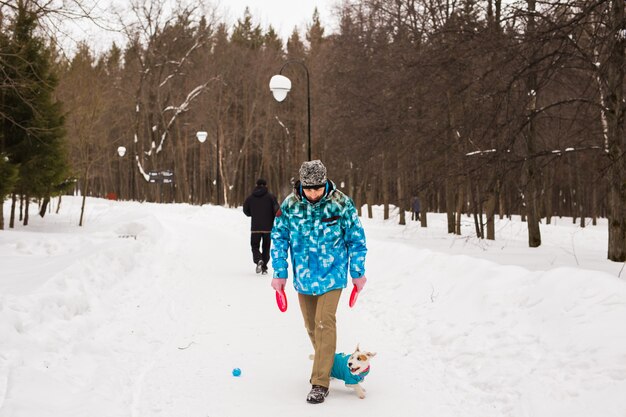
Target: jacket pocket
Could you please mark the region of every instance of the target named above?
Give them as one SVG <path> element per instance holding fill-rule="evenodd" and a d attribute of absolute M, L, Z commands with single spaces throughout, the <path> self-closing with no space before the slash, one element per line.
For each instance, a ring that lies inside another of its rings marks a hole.
<path fill-rule="evenodd" d="M 328 223 L 323 223 L 323 240 L 326 246 L 332 247 L 337 246 L 338 242 L 343 240 L 343 231 L 340 223 L 337 219 L 333 221 Z"/>

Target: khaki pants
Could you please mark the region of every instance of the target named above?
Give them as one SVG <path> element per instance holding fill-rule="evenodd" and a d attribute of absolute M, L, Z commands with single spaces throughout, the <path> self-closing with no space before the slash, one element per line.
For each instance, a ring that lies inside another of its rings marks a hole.
<path fill-rule="evenodd" d="M 328 388 L 330 383 L 330 374 L 334 360 L 334 356 L 336 348 L 336 312 L 342 289 L 336 289 L 318 296 L 298 294 L 300 306 L 307 331 L 315 351 L 314 358 L 313 367 L 310 380 L 311 384 L 323 386 Z"/>

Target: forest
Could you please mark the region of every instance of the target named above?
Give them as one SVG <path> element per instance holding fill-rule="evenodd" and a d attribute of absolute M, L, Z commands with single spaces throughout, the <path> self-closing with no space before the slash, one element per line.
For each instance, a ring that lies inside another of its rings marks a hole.
<path fill-rule="evenodd" d="M 93 46 L 82 42 L 69 54 L 59 49 L 45 16 L 59 12 L 40 0 L 0 1 L 0 198 L 12 200 L 8 226 L 28 219 L 28 204 L 36 202 L 42 217 L 51 198 L 68 193 L 125 200 L 240 206 L 261 176 L 280 200 L 290 193 L 301 162 L 307 159 L 310 138 L 312 159 L 322 159 L 331 179 L 371 216 L 372 205 L 385 205 L 385 218 L 397 206 L 401 225 L 412 198 L 419 197 L 422 212 L 447 213 L 448 233 L 460 233 L 461 216 L 472 216 L 478 237 L 496 240 L 494 218 L 519 215 L 528 223 L 528 246 L 541 246 L 541 224 L 549 224 L 554 216 L 567 216 L 584 228 L 601 217 L 609 219 L 608 259 L 626 262 L 626 139 L 624 135 L 624 51 L 626 36 L 623 1 L 379 0 L 350 0 L 336 5 L 337 26 L 329 28 L 316 11 L 305 28 L 296 28 L 284 43 L 272 27 L 262 27 L 248 10 L 231 26 L 220 19 L 211 4 L 134 0 L 121 18 L 125 40 L 97 54 Z M 268 80 L 281 70 L 293 86 L 283 103 L 272 98 Z M 172 182 L 151 181 L 151 176 L 171 173 Z M 205 142 L 197 140 L 198 131 L 208 134 Z M 422 227 L 427 227 L 428 215 L 422 215 Z"/>

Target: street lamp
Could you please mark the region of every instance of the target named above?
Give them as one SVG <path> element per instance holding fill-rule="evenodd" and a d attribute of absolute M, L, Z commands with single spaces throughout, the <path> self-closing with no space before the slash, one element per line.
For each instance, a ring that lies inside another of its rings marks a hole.
<path fill-rule="evenodd" d="M 118 197 L 121 197 L 122 193 L 122 182 L 121 163 L 121 159 L 123 158 L 126 153 L 126 149 L 124 146 L 120 146 L 117 148 L 117 152 L 120 158 L 118 160 Z"/>
<path fill-rule="evenodd" d="M 278 102 L 283 102 L 291 88 L 291 81 L 286 77 L 282 75 L 274 75 L 270 80 L 270 89 L 274 97 Z"/>
<path fill-rule="evenodd" d="M 206 140 L 208 136 L 208 133 L 205 131 L 198 131 L 196 134 L 196 136 L 198 140 L 200 143 L 204 143 Z"/>
<path fill-rule="evenodd" d="M 216 159 L 215 168 L 215 174 L 216 178 L 214 183 L 216 186 L 216 197 L 217 205 L 220 205 L 220 194 L 219 192 L 221 184 L 220 184 L 219 161 L 219 135 L 216 135 L 216 154 L 215 161 Z M 201 130 L 196 132 L 196 136 L 197 140 L 201 143 L 205 142 L 208 136 L 208 131 Z"/>
<path fill-rule="evenodd" d="M 310 88 L 309 71 L 302 61 L 296 60 L 288 60 L 283 65 L 280 70 L 278 75 L 274 75 L 270 80 L 269 86 L 275 99 L 279 102 L 282 102 L 286 97 L 291 88 L 291 81 L 286 77 L 282 75 L 283 69 L 289 64 L 293 63 L 298 64 L 305 70 L 307 83 L 307 121 L 308 143 L 307 153 L 309 162 L 311 159 L 311 124 L 310 101 Z"/>

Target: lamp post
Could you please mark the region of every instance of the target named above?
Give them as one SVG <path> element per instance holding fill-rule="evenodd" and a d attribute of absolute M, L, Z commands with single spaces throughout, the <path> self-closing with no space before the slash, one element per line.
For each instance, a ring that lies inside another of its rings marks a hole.
<path fill-rule="evenodd" d="M 198 197 L 201 205 L 203 204 L 204 196 L 204 185 L 202 179 L 202 154 L 200 151 L 198 154 L 198 161 L 200 166 L 199 169 L 200 183 L 199 181 L 200 187 Z M 205 130 L 199 130 L 196 134 L 196 138 L 200 143 L 204 143 L 209 135 Z"/>
<path fill-rule="evenodd" d="M 220 205 L 220 184 L 219 161 L 219 135 L 216 135 L 216 158 L 215 156 L 216 164 L 216 168 L 215 173 L 216 177 L 215 181 L 216 189 L 216 199 L 217 205 Z M 197 140 L 201 143 L 204 143 L 208 136 L 208 131 L 201 130 L 196 133 Z"/>
<path fill-rule="evenodd" d="M 279 102 L 282 102 L 286 98 L 288 93 L 291 89 L 291 81 L 286 77 L 282 75 L 283 69 L 288 65 L 294 63 L 300 65 L 305 70 L 307 85 L 307 123 L 308 141 L 307 152 L 308 160 L 311 161 L 311 124 L 310 101 L 310 82 L 308 69 L 302 61 L 296 60 L 287 60 L 282 66 L 278 75 L 274 75 L 270 80 L 269 86 L 275 99 Z"/>
<path fill-rule="evenodd" d="M 121 198 L 122 194 L 122 178 L 121 161 L 124 156 L 126 153 L 126 149 L 124 146 L 120 146 L 117 148 L 117 152 L 119 156 L 118 163 L 118 197 Z"/>

